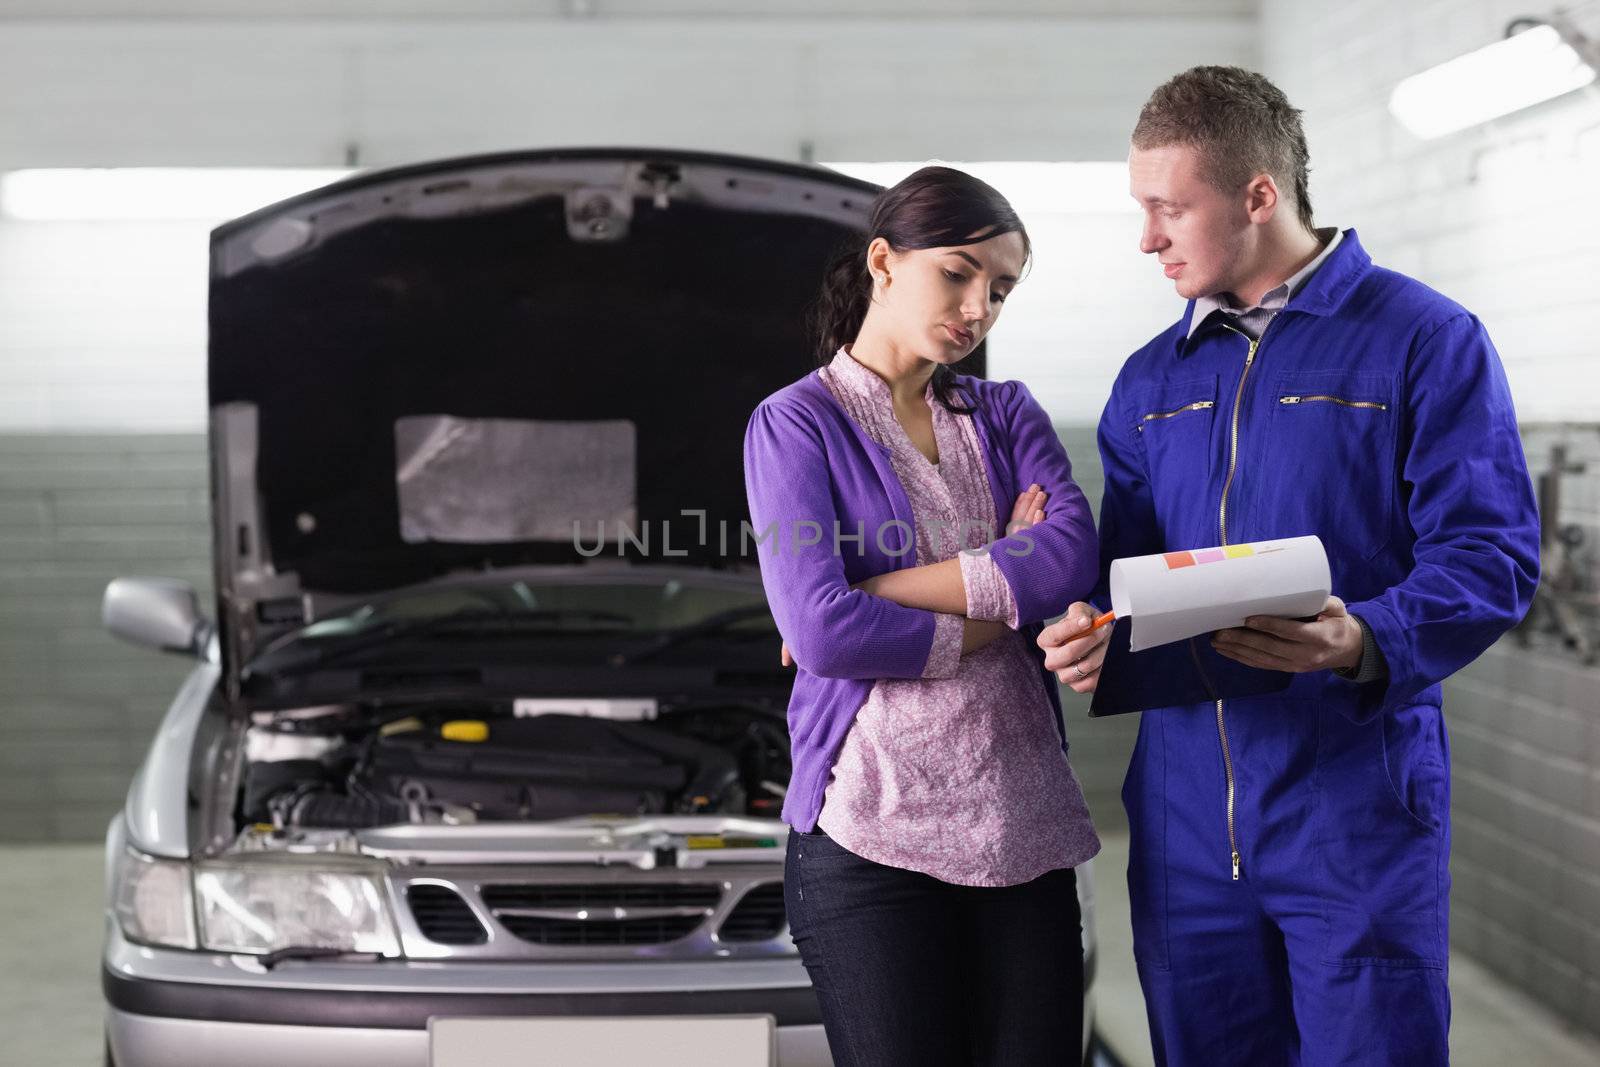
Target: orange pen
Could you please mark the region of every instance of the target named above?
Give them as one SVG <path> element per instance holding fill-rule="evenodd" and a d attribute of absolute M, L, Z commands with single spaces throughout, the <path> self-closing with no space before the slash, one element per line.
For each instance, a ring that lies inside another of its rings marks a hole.
<path fill-rule="evenodd" d="M 1089 633 L 1094 631 L 1106 624 L 1114 621 L 1116 617 L 1114 612 L 1107 612 L 1095 618 L 1092 624 L 1082 633 Z"/>

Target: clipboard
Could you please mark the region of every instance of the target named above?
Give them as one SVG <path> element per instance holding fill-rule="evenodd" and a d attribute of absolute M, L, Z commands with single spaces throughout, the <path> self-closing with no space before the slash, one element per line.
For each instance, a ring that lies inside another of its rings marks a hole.
<path fill-rule="evenodd" d="M 1129 650 L 1132 619 L 1119 618 L 1114 622 L 1088 716 L 1101 717 L 1281 692 L 1290 686 L 1294 674 L 1251 667 L 1223 656 L 1212 648 L 1207 634 L 1135 652 Z"/>

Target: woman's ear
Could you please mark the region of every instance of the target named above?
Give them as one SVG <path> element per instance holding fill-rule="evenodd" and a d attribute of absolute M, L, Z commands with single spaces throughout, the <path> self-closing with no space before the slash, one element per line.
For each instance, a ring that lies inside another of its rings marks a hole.
<path fill-rule="evenodd" d="M 881 288 L 889 284 L 892 264 L 893 251 L 885 238 L 877 237 L 870 242 L 867 251 L 867 266 L 874 288 Z"/>

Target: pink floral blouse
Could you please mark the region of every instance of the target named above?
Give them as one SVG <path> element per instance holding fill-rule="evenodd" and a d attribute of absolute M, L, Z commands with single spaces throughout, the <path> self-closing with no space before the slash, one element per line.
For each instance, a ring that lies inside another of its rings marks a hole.
<path fill-rule="evenodd" d="M 925 873 L 946 882 L 970 886 L 1004 886 L 1025 883 L 1053 869 L 1076 866 L 1101 848 L 1079 784 L 1068 762 L 1036 661 L 1017 626 L 1013 593 L 987 554 L 960 550 L 982 548 L 1000 528 L 973 419 L 949 412 L 926 391 L 940 462 L 929 462 L 895 419 L 889 385 L 842 349 L 819 375 L 837 401 L 874 441 L 890 450 L 892 465 L 908 495 L 915 519 L 917 566 L 959 557 L 970 618 L 1005 621 L 1011 630 L 965 657 L 961 654 L 962 616 L 937 614 L 933 648 L 921 679 L 879 679 L 858 711 L 827 785 L 819 826 L 849 851 L 881 864 Z"/>

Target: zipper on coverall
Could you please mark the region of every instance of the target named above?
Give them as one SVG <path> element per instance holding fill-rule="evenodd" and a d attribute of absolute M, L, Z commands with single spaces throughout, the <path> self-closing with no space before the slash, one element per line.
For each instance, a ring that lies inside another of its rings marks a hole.
<path fill-rule="evenodd" d="M 1220 545 L 1228 546 L 1227 508 L 1229 492 L 1237 470 L 1240 410 L 1246 382 L 1266 331 L 1271 325 L 1270 320 L 1260 338 L 1251 339 L 1248 334 L 1222 322 L 1223 327 L 1245 338 L 1249 344 L 1243 370 L 1237 386 L 1231 418 L 1228 468 L 1219 506 L 1219 521 Z M 1223 699 L 1215 701 L 1217 726 L 1222 752 L 1226 782 L 1227 828 L 1231 857 L 1232 879 L 1237 882 L 1240 877 L 1241 861 L 1237 840 L 1235 821 L 1236 785 L 1227 732 Z"/>

